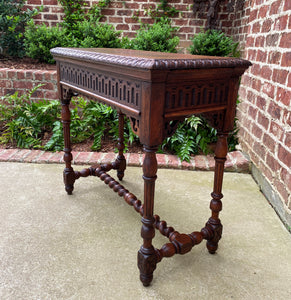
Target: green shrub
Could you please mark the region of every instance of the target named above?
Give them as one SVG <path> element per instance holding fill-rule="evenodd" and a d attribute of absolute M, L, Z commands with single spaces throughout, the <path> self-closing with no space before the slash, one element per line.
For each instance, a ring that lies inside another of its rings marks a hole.
<path fill-rule="evenodd" d="M 71 46 L 75 47 L 88 48 L 95 48 L 99 47 L 106 48 L 121 48 L 123 43 L 120 37 L 121 32 L 116 30 L 112 25 L 106 24 L 101 24 L 95 21 L 85 20 L 85 21 L 76 23 L 75 30 L 79 33 L 78 36 L 68 32 L 68 36 L 70 40 Z"/>
<path fill-rule="evenodd" d="M 232 38 L 226 36 L 223 32 L 215 30 L 207 30 L 206 32 L 202 31 L 198 34 L 192 39 L 192 44 L 189 49 L 190 53 L 196 55 L 222 56 L 228 56 L 239 57 L 240 55 L 238 48 L 238 43 L 235 43 Z"/>
<path fill-rule="evenodd" d="M 23 10 L 24 2 L 26 1 L 6 0 L 1 0 L 0 3 L 0 49 L 3 54 L 8 56 L 17 57 L 22 57 L 26 54 L 23 46 L 24 40 L 24 36 L 25 26 L 28 21 L 40 11 L 36 9 L 32 10 L 27 9 L 26 11 Z"/>
<path fill-rule="evenodd" d="M 28 24 L 25 34 L 25 44 L 27 56 L 37 59 L 44 62 L 51 63 L 55 62 L 49 50 L 55 47 L 71 47 L 92 48 L 96 47 L 111 48 L 121 48 L 126 43 L 126 39 L 120 39 L 121 32 L 115 30 L 113 26 L 108 24 L 101 24 L 91 19 L 75 23 L 73 32 L 66 27 L 58 26 L 52 27 L 48 27 L 45 25 L 35 25 L 32 20 Z"/>
<path fill-rule="evenodd" d="M 40 61 L 49 63 L 53 63 L 55 62 L 50 52 L 50 49 L 55 47 L 62 46 L 64 47 L 69 46 L 70 43 L 67 35 L 65 29 L 59 26 L 51 27 L 47 27 L 45 24 L 36 26 L 32 20 L 31 20 L 28 25 L 25 32 L 25 43 L 26 55 L 32 58 L 38 59 Z"/>
<path fill-rule="evenodd" d="M 176 48 L 179 43 L 179 37 L 173 35 L 177 29 L 172 27 L 168 19 L 164 18 L 161 18 L 160 21 L 153 24 L 152 25 L 148 24 L 141 24 L 141 28 L 137 32 L 136 36 L 129 44 L 129 48 L 137 50 L 155 51 L 166 52 L 177 52 Z"/>

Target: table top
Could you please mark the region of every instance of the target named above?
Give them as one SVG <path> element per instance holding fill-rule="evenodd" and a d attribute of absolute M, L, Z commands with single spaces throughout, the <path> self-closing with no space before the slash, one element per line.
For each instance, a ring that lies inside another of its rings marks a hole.
<path fill-rule="evenodd" d="M 63 48 L 59 47 L 50 50 L 56 60 L 64 58 L 76 60 L 80 60 L 84 62 L 97 63 L 101 63 L 138 68 L 152 70 L 175 70 L 200 69 L 223 68 L 248 68 L 251 64 L 249 61 L 237 58 L 229 57 L 202 56 L 198 55 L 144 51 L 127 49 L 105 48 Z"/>

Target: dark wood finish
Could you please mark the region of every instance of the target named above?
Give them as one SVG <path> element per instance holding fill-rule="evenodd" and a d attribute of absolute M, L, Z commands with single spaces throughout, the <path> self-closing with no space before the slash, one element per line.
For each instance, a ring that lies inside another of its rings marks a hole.
<path fill-rule="evenodd" d="M 141 215 L 143 244 L 138 252 L 138 266 L 140 270 L 140 279 L 145 286 L 149 285 L 152 280 L 157 263 L 165 257 L 170 257 L 176 254 L 186 254 L 196 245 L 201 243 L 203 239 L 207 240 L 208 251 L 213 254 L 217 249 L 222 232 L 222 225 L 218 215 L 222 208 L 222 188 L 223 174 L 227 151 L 227 136 L 233 127 L 239 78 L 250 65 L 248 61 L 232 58 L 224 58 L 162 53 L 117 49 L 90 49 L 56 48 L 51 51 L 57 61 L 58 75 L 58 85 L 62 107 L 62 118 L 65 142 L 64 157 L 65 165 L 64 176 L 65 188 L 68 194 L 72 194 L 75 180 L 81 177 L 96 176 L 102 180 Z M 192 114 L 202 114 L 218 132 L 218 140 L 215 153 L 215 166 L 214 185 L 210 207 L 212 214 L 203 229 L 187 234 L 177 232 L 157 215 L 154 215 L 154 204 L 155 182 L 157 178 L 157 166 L 156 151 L 164 138 L 174 133 L 180 121 Z M 98 165 L 79 171 L 74 171 L 71 164 L 72 158 L 70 140 L 70 115 L 69 106 L 71 98 L 76 92 L 98 101 L 102 102 L 117 109 L 119 113 L 119 124 L 118 155 L 116 161 Z M 144 182 L 144 197 L 143 202 L 107 173 L 112 169 L 117 170 L 118 179 L 122 180 L 126 166 L 126 161 L 123 154 L 124 146 L 123 128 L 124 124 L 124 115 L 129 117 L 132 128 L 144 146 L 143 176 Z M 160 249 L 156 249 L 152 243 L 156 229 L 170 240 Z"/>

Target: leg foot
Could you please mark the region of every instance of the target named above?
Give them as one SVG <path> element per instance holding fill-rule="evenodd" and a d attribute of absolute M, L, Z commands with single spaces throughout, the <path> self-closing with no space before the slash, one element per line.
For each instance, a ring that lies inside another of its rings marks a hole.
<path fill-rule="evenodd" d="M 63 174 L 64 181 L 65 187 L 65 189 L 68 195 L 72 195 L 73 189 L 74 191 L 75 174 L 73 168 L 65 168 Z"/>
<path fill-rule="evenodd" d="M 148 252 L 149 249 L 143 249 L 143 246 L 138 252 L 138 267 L 140 271 L 140 279 L 144 286 L 149 286 L 153 278 L 153 273 L 156 268 L 157 260 L 157 259 L 154 248 L 152 247 L 151 251 L 149 251 L 153 253 L 147 254 L 146 255 L 143 251 Z"/>

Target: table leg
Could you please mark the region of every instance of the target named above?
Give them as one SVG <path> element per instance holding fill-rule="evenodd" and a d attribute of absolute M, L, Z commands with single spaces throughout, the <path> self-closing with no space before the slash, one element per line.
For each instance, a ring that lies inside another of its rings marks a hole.
<path fill-rule="evenodd" d="M 72 194 L 74 187 L 75 178 L 75 174 L 71 164 L 72 159 L 73 159 L 71 151 L 72 151 L 71 147 L 70 136 L 70 128 L 71 116 L 69 106 L 71 98 L 70 95 L 68 98 L 64 99 L 63 98 L 61 102 L 62 106 L 62 114 L 61 112 L 63 126 L 64 140 L 65 147 L 64 150 L 64 159 L 66 167 L 65 167 L 63 175 L 65 187 L 66 192 L 70 195 Z"/>
<path fill-rule="evenodd" d="M 144 211 L 142 221 L 141 235 L 143 239 L 143 244 L 140 249 L 138 253 L 138 266 L 140 270 L 140 279 L 144 286 L 148 286 L 153 278 L 153 273 L 156 267 L 157 262 L 157 258 L 155 250 L 152 244 L 152 240 L 155 235 L 155 231 L 154 224 L 155 220 L 153 216 L 154 203 L 155 181 L 157 177 L 156 175 L 157 171 L 156 148 L 149 147 L 145 146 L 144 149 L 145 153 L 145 157 L 143 163 L 144 194 Z"/>
<path fill-rule="evenodd" d="M 119 180 L 122 180 L 124 176 L 124 172 L 126 168 L 126 161 L 123 153 L 124 147 L 125 149 L 124 142 L 124 114 L 120 113 L 119 114 L 119 135 L 117 149 L 118 147 L 118 153 L 117 160 L 116 160 L 118 165 L 117 174 L 117 178 L 118 176 Z"/>
<path fill-rule="evenodd" d="M 207 240 L 207 246 L 209 253 L 214 254 L 218 247 L 218 243 L 221 237 L 223 227 L 219 218 L 219 213 L 222 209 L 222 204 L 221 200 L 223 196 L 222 192 L 222 187 L 224 168 L 224 164 L 226 160 L 227 150 L 228 149 L 227 142 L 228 133 L 218 133 L 218 139 L 215 152 L 215 165 L 214 184 L 214 188 L 211 194 L 212 198 L 210 205 L 210 209 L 212 210 L 212 215 L 209 219 L 202 231 L 203 234 Z"/>

